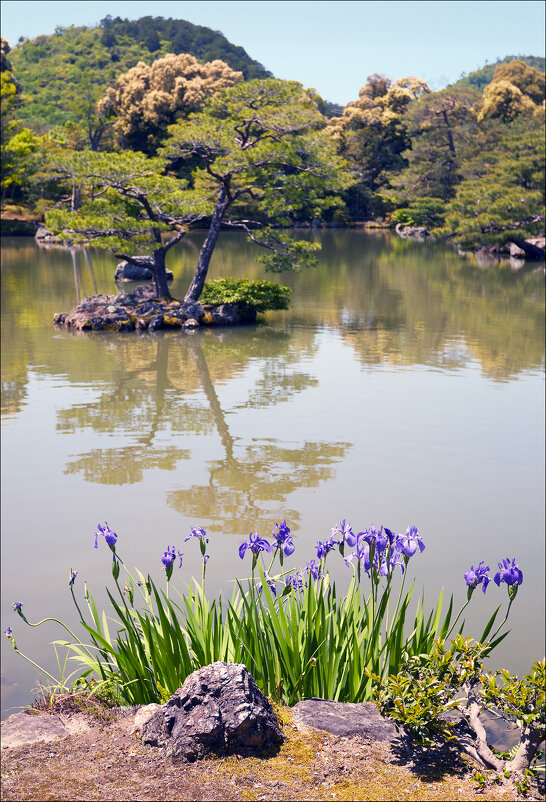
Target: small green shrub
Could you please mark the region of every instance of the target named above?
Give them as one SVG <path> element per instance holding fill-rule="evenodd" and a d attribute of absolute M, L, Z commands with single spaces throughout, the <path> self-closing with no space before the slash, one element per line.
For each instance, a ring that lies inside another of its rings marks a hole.
<path fill-rule="evenodd" d="M 292 289 L 283 285 L 261 280 L 237 279 L 227 277 L 217 279 L 206 283 L 200 298 L 201 303 L 212 304 L 237 304 L 243 312 L 254 311 L 260 313 L 270 310 L 285 310 L 289 308 Z"/>
<path fill-rule="evenodd" d="M 445 202 L 438 198 L 424 197 L 417 199 L 404 208 L 398 209 L 392 214 L 392 222 L 396 224 L 400 223 L 405 226 L 423 226 L 429 229 L 437 228 L 443 225 L 445 217 Z"/>

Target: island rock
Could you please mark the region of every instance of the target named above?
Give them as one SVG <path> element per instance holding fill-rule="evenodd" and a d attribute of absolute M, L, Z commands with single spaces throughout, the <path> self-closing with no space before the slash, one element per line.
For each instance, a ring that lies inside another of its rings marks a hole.
<path fill-rule="evenodd" d="M 114 277 L 115 282 L 136 282 L 143 281 L 150 282 L 153 278 L 153 273 L 151 269 L 143 266 L 138 266 L 126 261 L 122 261 L 117 265 Z M 167 281 L 173 281 L 173 274 L 171 270 L 166 269 L 166 273 Z M 150 263 L 152 261 L 150 257 Z"/>
<path fill-rule="evenodd" d="M 240 308 L 238 304 L 202 304 L 198 302 L 186 302 L 174 299 L 157 299 L 154 285 L 147 284 L 136 287 L 134 292 L 115 295 L 98 294 L 86 297 L 68 313 L 55 313 L 53 323 L 75 331 L 115 331 L 120 332 L 169 329 L 191 330 L 200 326 L 232 326 L 256 321 L 256 311 Z"/>

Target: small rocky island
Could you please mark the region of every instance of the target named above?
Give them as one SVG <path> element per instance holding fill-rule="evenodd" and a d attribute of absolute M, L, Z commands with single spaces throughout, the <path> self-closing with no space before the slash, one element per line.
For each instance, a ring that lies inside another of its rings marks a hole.
<path fill-rule="evenodd" d="M 76 331 L 108 331 L 123 332 L 168 329 L 194 330 L 202 326 L 231 326 L 255 322 L 256 318 L 256 310 L 236 303 L 218 304 L 211 304 L 195 302 L 189 303 L 174 299 L 157 299 L 154 284 L 139 285 L 133 292 L 114 295 L 98 294 L 84 298 L 81 302 L 68 313 L 55 313 L 54 324 Z"/>

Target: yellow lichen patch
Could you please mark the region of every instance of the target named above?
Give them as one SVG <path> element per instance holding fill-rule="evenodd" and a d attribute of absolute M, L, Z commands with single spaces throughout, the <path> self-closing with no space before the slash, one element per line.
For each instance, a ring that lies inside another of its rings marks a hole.
<path fill-rule="evenodd" d="M 164 314 L 163 317 L 163 325 L 168 327 L 179 328 L 182 326 L 182 322 L 179 318 L 171 316 Z"/>
<path fill-rule="evenodd" d="M 212 315 L 209 311 L 205 311 L 201 319 L 201 323 L 204 325 L 210 325 L 214 323 Z"/>
<path fill-rule="evenodd" d="M 300 789 L 314 786 L 313 765 L 314 757 L 327 736 L 319 731 L 313 730 L 312 734 L 300 732 L 293 723 L 293 714 L 291 710 L 274 706 L 285 740 L 277 753 L 260 757 L 234 756 L 213 761 L 214 771 L 236 786 L 241 800 L 252 800 L 271 798 L 263 795 L 273 788 L 282 794 L 282 789 Z M 295 798 L 289 794 L 286 798 Z"/>
<path fill-rule="evenodd" d="M 209 774 L 216 776 L 221 783 L 236 789 L 237 798 L 251 802 L 255 800 L 339 800 L 345 802 L 394 802 L 400 800 L 466 800 L 475 798 L 476 788 L 463 764 L 451 768 L 435 763 L 432 756 L 430 766 L 421 769 L 415 762 L 405 764 L 391 754 L 387 745 L 356 737 L 339 738 L 313 728 L 294 724 L 293 711 L 274 705 L 285 739 L 277 753 L 260 757 L 233 756 L 209 761 Z M 480 800 L 509 800 L 514 798 L 506 789 L 492 788 L 480 793 Z"/>

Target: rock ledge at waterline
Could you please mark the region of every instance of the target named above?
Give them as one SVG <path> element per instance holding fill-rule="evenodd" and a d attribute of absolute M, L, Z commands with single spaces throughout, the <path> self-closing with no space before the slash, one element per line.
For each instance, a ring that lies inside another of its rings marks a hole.
<path fill-rule="evenodd" d="M 158 300 L 155 296 L 155 285 L 140 285 L 134 292 L 115 295 L 100 294 L 84 298 L 81 302 L 68 313 L 55 313 L 53 323 L 77 331 L 106 331 L 123 332 L 166 329 L 175 329 L 190 331 L 202 326 L 232 326 L 254 322 L 256 318 L 256 311 L 243 309 L 236 304 L 225 304 L 219 305 L 195 303 L 188 303 L 178 300 Z"/>

